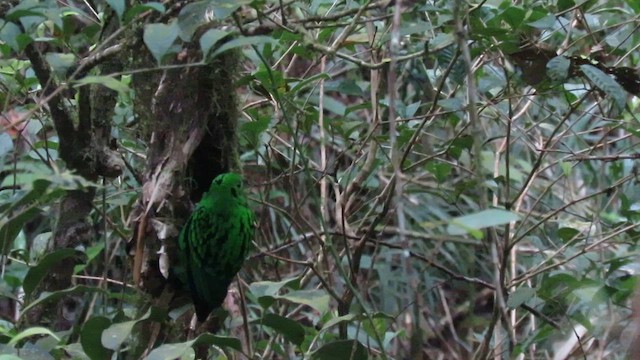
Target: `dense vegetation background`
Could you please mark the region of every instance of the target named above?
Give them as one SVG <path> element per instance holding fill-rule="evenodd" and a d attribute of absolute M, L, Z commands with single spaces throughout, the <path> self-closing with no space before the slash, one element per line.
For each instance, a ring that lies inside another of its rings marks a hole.
<path fill-rule="evenodd" d="M 211 358 L 424 359 L 553 358 L 621 359 L 634 356 L 635 328 L 631 307 L 637 270 L 637 227 L 640 214 L 637 166 L 639 134 L 636 99 L 640 3 L 633 0 L 340 1 L 222 0 L 148 2 L 117 0 L 93 1 L 13 0 L 0 3 L 0 243 L 2 259 L 0 294 L 0 359 L 165 359 L 187 357 L 211 344 Z M 258 221 L 254 248 L 224 306 L 230 315 L 215 336 L 188 329 L 193 311 L 182 293 L 171 294 L 164 279 L 174 259 L 177 232 L 215 173 L 241 167 Z"/>

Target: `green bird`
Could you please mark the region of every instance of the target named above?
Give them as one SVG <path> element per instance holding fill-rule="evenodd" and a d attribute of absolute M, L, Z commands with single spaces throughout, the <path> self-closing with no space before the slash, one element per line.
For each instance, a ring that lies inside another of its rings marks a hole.
<path fill-rule="evenodd" d="M 209 191 L 205 193 L 182 229 L 179 238 L 179 258 L 183 281 L 188 284 L 198 320 L 203 322 L 213 310 L 221 306 L 226 296 L 229 286 L 240 269 L 247 255 L 254 233 L 254 216 L 247 203 L 247 199 L 244 193 L 241 175 L 234 173 L 222 173 L 212 181 Z"/>

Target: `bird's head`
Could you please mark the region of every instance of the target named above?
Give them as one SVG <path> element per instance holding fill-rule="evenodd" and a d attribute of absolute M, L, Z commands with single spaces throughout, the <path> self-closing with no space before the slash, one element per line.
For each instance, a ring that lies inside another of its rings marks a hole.
<path fill-rule="evenodd" d="M 242 176 L 236 173 L 224 173 L 217 176 L 212 182 L 209 191 L 206 195 L 216 197 L 226 197 L 230 196 L 241 204 L 246 204 L 246 198 L 244 194 Z"/>

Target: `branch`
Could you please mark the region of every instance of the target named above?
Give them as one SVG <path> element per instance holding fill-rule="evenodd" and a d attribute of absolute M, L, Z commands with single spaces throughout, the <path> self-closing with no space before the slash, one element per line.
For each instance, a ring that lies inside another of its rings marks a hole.
<path fill-rule="evenodd" d="M 61 92 L 54 93 L 58 86 L 52 77 L 48 67 L 42 56 L 33 43 L 29 43 L 25 48 L 25 53 L 32 65 L 34 71 L 43 89 L 43 93 L 44 97 L 49 97 L 48 102 L 50 112 L 56 129 L 60 138 L 61 156 L 66 161 L 66 155 L 70 155 L 64 150 L 68 150 L 67 145 L 72 143 L 75 133 L 75 129 L 70 115 L 67 109 L 63 106 Z"/>

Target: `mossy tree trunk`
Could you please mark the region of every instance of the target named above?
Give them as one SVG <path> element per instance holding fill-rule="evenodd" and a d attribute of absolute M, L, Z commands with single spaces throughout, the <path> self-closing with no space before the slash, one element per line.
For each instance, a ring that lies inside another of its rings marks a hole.
<path fill-rule="evenodd" d="M 171 296 L 167 296 L 167 265 L 175 264 L 175 255 L 179 229 L 190 213 L 192 204 L 200 200 L 216 175 L 232 170 L 239 170 L 236 128 L 238 115 L 237 100 L 233 86 L 238 68 L 238 55 L 234 52 L 228 52 L 200 66 L 189 66 L 202 59 L 197 36 L 189 43 L 183 44 L 182 51 L 166 60 L 165 68 L 133 74 L 132 84 L 136 94 L 135 109 L 144 139 L 148 145 L 146 166 L 143 177 L 142 193 L 133 215 L 136 221 L 131 249 L 134 281 L 146 293 L 154 296 L 154 305 L 162 309 L 168 309 Z M 135 34 L 128 49 L 132 69 L 151 69 L 159 67 L 157 62 L 144 46 L 141 31 Z M 140 337 L 139 346 L 150 348 L 160 332 L 164 333 L 157 323 L 155 327 L 141 326 L 141 330 L 147 332 Z"/>

